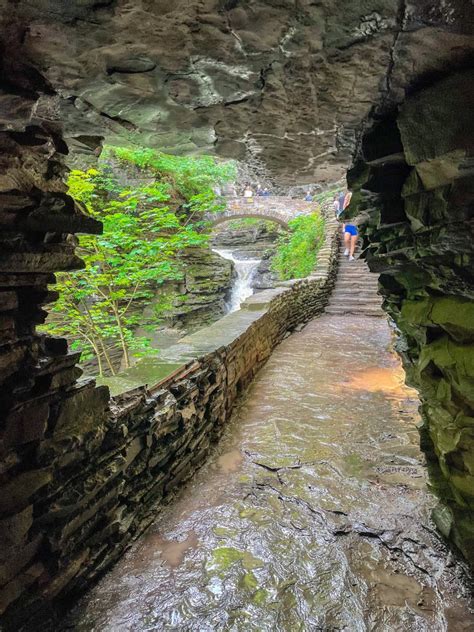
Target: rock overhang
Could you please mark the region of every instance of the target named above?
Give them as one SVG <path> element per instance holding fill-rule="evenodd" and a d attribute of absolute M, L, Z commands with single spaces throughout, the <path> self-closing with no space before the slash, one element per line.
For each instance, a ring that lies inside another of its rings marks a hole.
<path fill-rule="evenodd" d="M 341 178 L 349 165 L 361 123 L 376 109 L 402 102 L 407 87 L 421 74 L 440 72 L 469 53 L 469 16 L 465 0 L 442 3 L 375 0 L 334 2 L 247 0 L 232 2 L 217 1 L 135 2 L 121 0 L 60 3 L 55 0 L 19 1 L 11 15 L 22 30 L 20 56 L 59 95 L 58 118 L 65 124 L 66 140 L 74 153 L 92 154 L 103 136 L 111 144 L 136 144 L 182 154 L 205 152 L 262 166 L 281 183 L 335 182 Z"/>

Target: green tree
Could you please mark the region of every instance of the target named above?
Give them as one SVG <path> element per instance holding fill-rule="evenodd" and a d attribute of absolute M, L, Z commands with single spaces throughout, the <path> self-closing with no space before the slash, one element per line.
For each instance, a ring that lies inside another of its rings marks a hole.
<path fill-rule="evenodd" d="M 46 332 L 65 336 L 71 340 L 73 349 L 82 349 L 84 360 L 96 357 L 100 375 L 116 372 L 111 352 L 118 345 L 121 350 L 124 367 L 130 367 L 132 356 L 143 354 L 150 346 L 149 338 L 135 336 L 134 331 L 140 323 L 136 306 L 149 300 L 159 285 L 182 277 L 179 253 L 188 247 L 205 245 L 208 237 L 205 231 L 204 213 L 219 211 L 223 206 L 212 190 L 212 185 L 223 181 L 233 173 L 230 169 L 207 157 L 198 159 L 194 165 L 190 160 L 164 156 L 155 152 L 117 149 L 106 152 L 106 156 L 116 155 L 120 159 L 147 170 L 147 181 L 125 190 L 109 170 L 72 171 L 68 181 L 70 194 L 83 205 L 88 213 L 103 222 L 103 234 L 98 236 L 80 235 L 78 251 L 85 263 L 85 268 L 76 272 L 58 275 L 57 288 L 61 296 L 53 307 L 51 317 L 43 327 Z M 167 305 L 165 301 L 156 308 L 156 319 Z"/>

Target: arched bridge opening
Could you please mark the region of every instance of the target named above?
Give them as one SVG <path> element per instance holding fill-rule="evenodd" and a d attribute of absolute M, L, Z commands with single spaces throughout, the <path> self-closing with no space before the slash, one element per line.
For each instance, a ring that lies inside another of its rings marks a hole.
<path fill-rule="evenodd" d="M 263 197 L 259 197 L 251 199 L 241 198 L 230 198 L 226 200 L 226 209 L 220 213 L 207 214 L 205 218 L 213 226 L 237 219 L 251 218 L 275 222 L 287 230 L 290 221 L 300 215 L 305 214 L 311 214 L 315 209 L 314 203 L 283 196 L 272 196 L 267 198 Z"/>
<path fill-rule="evenodd" d="M 236 220 L 245 219 L 250 219 L 248 218 L 257 219 L 263 221 L 267 221 L 275 223 L 285 230 L 289 229 L 288 223 L 281 218 L 270 215 L 265 215 L 254 213 L 249 212 L 247 213 L 243 212 L 241 213 L 221 214 L 217 214 L 212 218 L 211 223 L 211 227 L 213 228 L 222 224 Z"/>

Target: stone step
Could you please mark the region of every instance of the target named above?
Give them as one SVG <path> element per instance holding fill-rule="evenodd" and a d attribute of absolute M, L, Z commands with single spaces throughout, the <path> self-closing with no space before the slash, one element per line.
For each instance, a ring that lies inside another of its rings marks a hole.
<path fill-rule="evenodd" d="M 372 293 L 377 293 L 378 289 L 377 285 L 368 284 L 362 281 L 360 283 L 348 282 L 337 282 L 335 286 L 335 291 L 341 291 L 350 292 L 355 291 L 353 292 L 362 291 Z"/>
<path fill-rule="evenodd" d="M 340 266 L 339 269 L 339 273 L 342 274 L 358 274 L 366 276 L 372 276 L 368 269 L 362 268 L 348 264 L 346 265 L 348 266 Z"/>
<path fill-rule="evenodd" d="M 346 314 L 358 315 L 374 317 L 384 317 L 385 315 L 381 308 L 376 309 L 364 308 L 360 306 L 352 306 L 338 307 L 328 306 L 325 311 L 328 315 L 348 315 Z"/>
<path fill-rule="evenodd" d="M 375 284 L 367 281 L 367 280 L 363 278 L 359 280 L 355 279 L 346 280 L 344 279 L 337 279 L 335 289 L 353 291 L 359 290 L 363 290 L 373 292 L 377 292 L 378 288 L 378 284 Z"/>
<path fill-rule="evenodd" d="M 367 270 L 357 270 L 354 268 L 347 269 L 343 268 L 339 268 L 338 272 L 338 276 L 362 276 L 367 279 L 371 279 L 378 282 L 378 275 L 372 274 Z"/>
<path fill-rule="evenodd" d="M 364 263 L 360 263 L 356 261 L 350 262 L 349 262 L 345 260 L 344 261 L 339 263 L 339 269 L 342 270 L 356 270 L 363 271 L 363 272 L 371 274 L 369 269 Z"/>
<path fill-rule="evenodd" d="M 342 278 L 338 276 L 336 283 L 336 287 L 341 288 L 351 288 L 364 287 L 364 288 L 376 291 L 378 288 L 378 283 L 374 283 L 371 279 L 367 279 L 366 277 L 356 278 Z"/>
<path fill-rule="evenodd" d="M 339 258 L 339 265 L 342 266 L 354 267 L 358 267 L 362 268 L 366 270 L 370 270 L 369 269 L 365 261 L 356 259 L 352 261 L 351 261 L 346 257 L 341 257 L 343 258 Z"/>
<path fill-rule="evenodd" d="M 360 282 L 341 280 L 338 279 L 336 283 L 336 289 L 345 289 L 349 290 L 354 289 L 362 289 L 370 291 L 377 291 L 378 287 L 378 284 L 374 284 L 365 280 L 360 280 Z"/>
<path fill-rule="evenodd" d="M 365 301 L 363 300 L 359 301 L 354 299 L 350 301 L 348 300 L 345 301 L 335 300 L 336 301 L 330 300 L 328 305 L 332 308 L 346 308 L 348 305 L 350 309 L 354 307 L 365 309 L 377 309 L 381 308 L 381 303 L 377 301 Z"/>
<path fill-rule="evenodd" d="M 348 271 L 338 271 L 338 279 L 350 281 L 354 278 L 359 278 L 371 283 L 378 284 L 378 277 L 370 275 L 366 272 Z"/>
<path fill-rule="evenodd" d="M 356 301 L 357 303 L 361 303 L 365 301 L 375 301 L 380 304 L 382 301 L 382 297 L 377 294 L 373 293 L 365 292 L 333 292 L 331 295 L 331 300 L 346 301 L 353 302 L 351 301 Z"/>
<path fill-rule="evenodd" d="M 356 257 L 355 261 L 349 261 L 347 257 L 343 255 L 344 247 L 342 246 L 340 252 L 338 274 L 334 290 L 330 298 L 326 313 L 334 315 L 355 315 L 373 317 L 383 317 L 384 313 L 381 308 L 382 297 L 378 295 L 378 276 L 371 273 L 364 259 L 358 259 L 358 252 L 355 253 Z"/>
<path fill-rule="evenodd" d="M 352 299 L 357 299 L 357 301 L 377 301 L 380 305 L 382 302 L 382 297 L 374 293 L 355 293 L 357 292 L 349 293 L 336 293 L 334 292 L 331 296 L 331 300 L 338 301 L 347 301 L 351 302 Z"/>
<path fill-rule="evenodd" d="M 338 277 L 345 278 L 353 278 L 351 277 L 365 278 L 372 279 L 372 278 L 367 271 L 363 270 L 343 270 L 339 269 Z M 374 278 L 377 279 L 377 277 Z"/>
<path fill-rule="evenodd" d="M 329 301 L 329 305 L 334 306 L 357 306 L 362 307 L 366 306 L 369 308 L 377 308 L 381 307 L 382 302 L 378 300 L 378 296 L 374 299 L 359 299 L 356 297 L 348 297 L 344 299 L 331 297 Z"/>

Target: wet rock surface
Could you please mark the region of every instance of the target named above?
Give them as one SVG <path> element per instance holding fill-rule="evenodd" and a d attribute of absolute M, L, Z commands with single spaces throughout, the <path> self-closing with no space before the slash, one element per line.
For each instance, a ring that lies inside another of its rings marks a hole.
<path fill-rule="evenodd" d="M 82 630 L 283 630 L 430 630 L 455 632 L 472 629 L 474 619 L 469 608 L 469 586 L 465 569 L 443 544 L 429 517 L 436 500 L 427 490 L 424 464 L 418 445 L 416 393 L 403 386 L 403 372 L 397 360 L 387 350 L 391 336 L 385 320 L 351 316 L 323 316 L 281 344 L 249 389 L 215 454 L 171 507 L 164 510 L 150 530 L 79 605 L 67 621 L 63 629 Z"/>
<path fill-rule="evenodd" d="M 467 554 L 473 553 L 472 482 L 472 327 L 469 316 L 472 303 L 472 123 L 469 82 L 457 74 L 472 61 L 472 6 L 465 0 L 403 2 L 277 2 L 266 0 L 177 2 L 75 1 L 40 0 L 15 2 L 1 1 L 2 73 L 0 159 L 2 246 L 0 277 L 3 297 L 0 354 L 2 421 L 2 494 L 14 492 L 1 517 L 3 528 L 1 610 L 13 609 L 12 616 L 39 618 L 75 581 L 83 586 L 121 551 L 132 534 L 126 512 L 105 527 L 102 521 L 109 497 L 84 511 L 85 526 L 72 538 L 69 532 L 79 524 L 67 514 L 83 512 L 75 479 L 103 462 L 98 456 L 105 433 L 103 420 L 110 420 L 107 392 L 77 380 L 77 354 L 68 353 L 66 341 L 39 338 L 34 327 L 46 317 L 42 306 L 56 297 L 48 288 L 55 271 L 80 267 L 70 233 L 101 230 L 75 207 L 63 185 L 68 148 L 93 160 L 102 137 L 190 153 L 201 147 L 265 166 L 285 182 L 332 181 L 343 172 L 354 147 L 356 132 L 370 111 L 359 154 L 361 169 L 351 176 L 351 186 L 372 192 L 364 233 L 371 252 L 373 269 L 381 274 L 386 308 L 403 329 L 402 349 L 410 379 L 421 389 L 426 428 L 423 447 L 438 465 L 441 496 L 450 501 L 449 509 L 438 513 L 437 525 Z M 310 293 L 293 297 L 297 303 L 289 318 L 284 305 L 276 306 L 293 327 L 301 320 L 300 304 L 314 299 Z M 140 482 L 142 473 L 132 459 L 136 449 L 123 435 L 116 440 L 126 453 L 125 462 Z M 105 491 L 118 480 L 121 457 L 96 485 Z M 78 415 L 58 428 L 59 446 L 54 437 L 57 419 L 66 408 Z M 327 299 L 327 289 L 309 309 L 319 311 Z M 252 362 L 270 352 L 268 343 L 255 351 Z M 390 108 L 408 97 L 400 115 Z M 92 558 L 80 546 L 96 546 Z M 265 301 L 261 297 L 251 303 L 254 310 Z M 443 76 L 450 87 L 436 85 Z M 54 509 L 59 498 L 66 507 Z"/>
<path fill-rule="evenodd" d="M 14 26 L 5 39 L 5 50 L 14 52 L 16 70 L 20 64 L 30 65 L 29 75 L 41 73 L 53 90 L 60 94 L 59 117 L 66 122 L 68 143 L 73 150 L 91 157 L 104 134 L 111 142 L 136 143 L 184 153 L 202 149 L 260 165 L 292 185 L 297 172 L 299 182 L 333 182 L 342 176 L 354 148 L 357 128 L 376 102 L 398 103 L 404 99 L 404 89 L 422 74 L 445 72 L 469 52 L 472 25 L 466 0 L 448 2 L 379 0 L 331 2 L 250 0 L 225 2 L 218 0 L 139 1 L 117 0 L 107 2 L 40 0 L 12 3 L 2 0 L 5 16 Z M 29 109 L 16 98 L 4 103 L 7 113 L 23 114 Z"/>
<path fill-rule="evenodd" d="M 371 270 L 379 273 L 379 290 L 384 299 L 383 307 L 396 322 L 401 334 L 397 347 L 403 359 L 409 383 L 420 391 L 424 427 L 422 436 L 423 448 L 429 457 L 433 485 L 445 505 L 435 511 L 437 525 L 461 550 L 474 566 L 474 345 L 474 228 L 472 211 L 474 126 L 470 112 L 474 87 L 474 74 L 471 70 L 455 73 L 409 95 L 398 113 L 392 113 L 366 128 L 349 181 L 354 192 L 352 209 L 363 214 L 364 255 Z M 456 108 L 456 118 L 450 114 Z"/>

